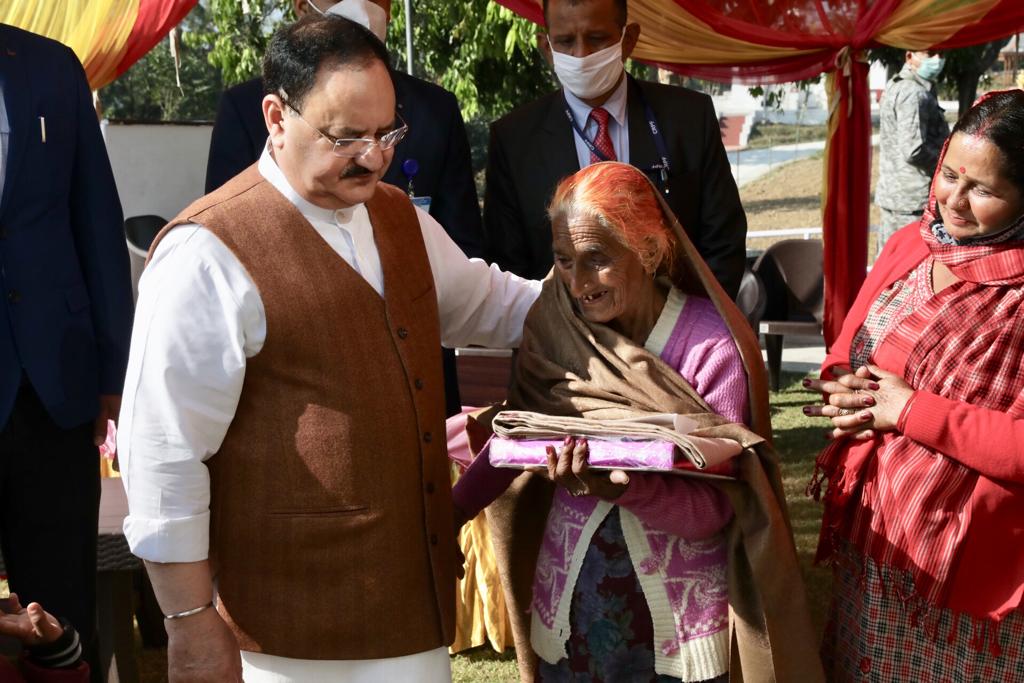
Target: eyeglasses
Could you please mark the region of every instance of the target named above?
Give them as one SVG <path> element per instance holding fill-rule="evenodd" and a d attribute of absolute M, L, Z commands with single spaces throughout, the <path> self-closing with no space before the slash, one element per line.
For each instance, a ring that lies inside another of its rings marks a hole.
<path fill-rule="evenodd" d="M 332 152 L 335 156 L 345 158 L 360 158 L 370 153 L 375 146 L 383 152 L 396 146 L 408 132 L 408 126 L 402 117 L 396 113 L 395 118 L 402 125 L 378 137 L 368 138 L 336 138 L 309 123 L 297 108 L 282 96 L 282 102 L 295 113 L 297 117 L 319 135 L 332 144 Z"/>

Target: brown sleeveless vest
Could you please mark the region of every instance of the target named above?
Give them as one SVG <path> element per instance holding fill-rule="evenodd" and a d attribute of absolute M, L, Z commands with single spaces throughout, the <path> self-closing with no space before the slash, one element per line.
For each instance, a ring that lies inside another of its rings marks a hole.
<path fill-rule="evenodd" d="M 398 189 L 382 183 L 367 205 L 384 274 L 384 298 L 326 244 L 309 222 L 252 167 L 212 194 L 197 201 L 165 228 L 152 247 L 176 224 L 197 223 L 212 231 L 238 258 L 258 288 L 266 312 L 267 336 L 261 352 L 248 360 L 240 402 L 220 450 L 207 461 L 211 478 L 211 560 L 220 601 L 219 609 L 244 650 L 303 659 L 364 659 L 400 656 L 440 647 L 453 641 L 456 548 L 445 436 L 438 316 L 434 283 L 417 218 L 407 197 Z"/>

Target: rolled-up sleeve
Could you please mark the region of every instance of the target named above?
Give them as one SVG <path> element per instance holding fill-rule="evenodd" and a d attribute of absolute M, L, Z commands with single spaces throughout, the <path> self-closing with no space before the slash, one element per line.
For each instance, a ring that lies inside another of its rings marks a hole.
<path fill-rule="evenodd" d="M 243 383 L 247 358 L 257 354 L 265 337 L 265 318 L 257 290 L 231 252 L 209 232 L 197 226 L 184 226 L 171 232 L 161 243 L 141 280 L 118 435 L 118 453 L 130 509 L 123 527 L 133 554 L 157 562 L 192 562 L 208 558 L 210 482 L 205 461 L 218 450 L 235 413 Z"/>

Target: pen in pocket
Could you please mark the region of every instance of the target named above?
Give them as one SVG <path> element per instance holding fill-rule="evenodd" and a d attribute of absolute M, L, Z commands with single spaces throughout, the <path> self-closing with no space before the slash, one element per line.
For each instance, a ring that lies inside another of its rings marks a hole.
<path fill-rule="evenodd" d="M 37 118 L 39 118 L 41 139 L 41 143 L 46 143 L 46 126 L 45 117 L 41 116 Z"/>

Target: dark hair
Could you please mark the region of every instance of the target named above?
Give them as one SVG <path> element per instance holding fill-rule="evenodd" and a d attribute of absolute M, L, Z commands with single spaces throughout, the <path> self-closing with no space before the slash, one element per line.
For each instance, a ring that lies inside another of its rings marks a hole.
<path fill-rule="evenodd" d="M 278 29 L 271 38 L 263 62 L 263 80 L 265 94 L 286 94 L 289 103 L 301 108 L 304 99 L 312 88 L 321 67 L 338 68 L 349 66 L 366 67 L 375 61 L 381 61 L 391 71 L 390 58 L 382 42 L 371 32 L 361 25 L 345 18 L 332 16 L 308 15 L 295 22 Z"/>
<path fill-rule="evenodd" d="M 625 26 L 627 22 L 628 11 L 627 4 L 627 0 L 613 0 L 615 7 L 618 11 L 618 15 L 617 20 L 620 26 Z M 545 26 L 548 26 L 548 14 L 549 0 L 543 0 L 542 4 L 542 8 Z M 586 2 L 591 2 L 596 0 L 562 0 L 571 5 L 577 5 Z"/>
<path fill-rule="evenodd" d="M 991 93 L 979 99 L 955 125 L 951 134 L 961 133 L 982 137 L 998 148 L 1002 156 L 1002 169 L 1007 178 L 1022 192 L 1024 192 L 1024 91 L 1016 89 Z"/>

